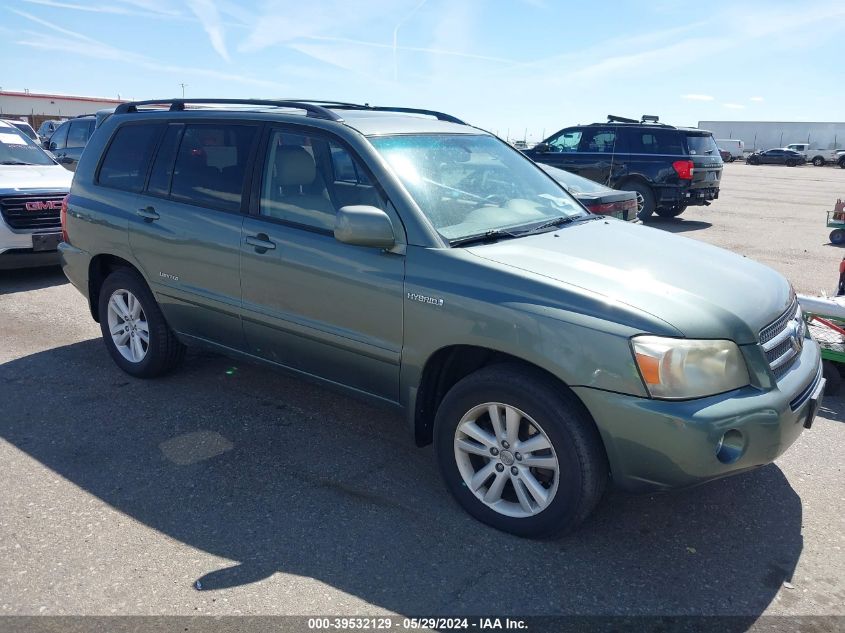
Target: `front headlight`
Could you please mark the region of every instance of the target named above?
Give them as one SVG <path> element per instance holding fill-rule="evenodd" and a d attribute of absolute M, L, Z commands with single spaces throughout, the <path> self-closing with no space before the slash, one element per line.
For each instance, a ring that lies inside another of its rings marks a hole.
<path fill-rule="evenodd" d="M 634 357 L 651 397 L 663 399 L 688 399 L 717 394 L 749 385 L 749 374 L 743 357 L 736 343 L 726 340 L 698 340 L 676 339 L 651 336 L 639 336 L 632 339 Z"/>

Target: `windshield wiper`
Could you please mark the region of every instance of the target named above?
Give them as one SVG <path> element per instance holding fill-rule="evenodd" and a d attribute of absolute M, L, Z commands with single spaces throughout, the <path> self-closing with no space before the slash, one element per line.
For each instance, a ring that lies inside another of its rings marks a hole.
<path fill-rule="evenodd" d="M 519 233 L 519 235 L 528 235 L 537 233 L 549 228 L 555 227 L 573 222 L 573 218 L 568 216 L 561 216 L 549 220 L 538 225 Z"/>
<path fill-rule="evenodd" d="M 1 160 L 0 165 L 33 165 L 36 163 L 32 163 L 26 162 L 13 160 L 9 160 L 7 161 L 2 161 Z"/>
<path fill-rule="evenodd" d="M 480 234 L 471 235 L 453 239 L 449 241 L 450 246 L 459 246 L 468 245 L 474 243 L 481 243 L 493 241 L 504 238 L 511 238 L 520 236 L 521 234 L 514 233 L 510 231 L 506 231 L 499 229 L 493 229 Z"/>

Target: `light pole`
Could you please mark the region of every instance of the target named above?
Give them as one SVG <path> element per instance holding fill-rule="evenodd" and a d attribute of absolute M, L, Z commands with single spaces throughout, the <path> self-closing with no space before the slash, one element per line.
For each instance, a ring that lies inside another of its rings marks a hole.
<path fill-rule="evenodd" d="M 185 96 L 185 89 L 187 86 L 187 84 L 183 83 L 178 84 L 181 86 L 182 92 L 182 98 L 186 97 Z"/>

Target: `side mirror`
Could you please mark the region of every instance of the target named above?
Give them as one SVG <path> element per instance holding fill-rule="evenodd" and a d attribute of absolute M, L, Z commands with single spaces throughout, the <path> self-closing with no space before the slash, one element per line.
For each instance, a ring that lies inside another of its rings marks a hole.
<path fill-rule="evenodd" d="M 335 222 L 334 235 L 337 240 L 343 243 L 374 248 L 389 249 L 395 245 L 395 236 L 391 220 L 387 214 L 382 210 L 372 206 L 362 205 L 343 206 L 337 213 Z"/>
<path fill-rule="evenodd" d="M 49 141 L 47 145 L 47 149 L 51 151 L 55 150 L 57 147 L 56 143 L 51 141 Z"/>
<path fill-rule="evenodd" d="M 547 143 L 542 142 L 540 143 L 539 143 L 533 148 L 535 152 L 540 153 L 546 153 L 550 152 L 550 145 Z"/>

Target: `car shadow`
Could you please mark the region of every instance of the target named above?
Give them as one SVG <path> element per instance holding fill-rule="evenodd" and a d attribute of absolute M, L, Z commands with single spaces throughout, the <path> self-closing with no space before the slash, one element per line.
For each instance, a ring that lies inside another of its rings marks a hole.
<path fill-rule="evenodd" d="M 830 421 L 845 422 L 845 386 L 840 386 L 836 395 L 825 395 L 819 408 L 818 415 Z"/>
<path fill-rule="evenodd" d="M 530 541 L 503 534 L 474 521 L 450 499 L 439 479 L 431 449 L 415 449 L 402 420 L 395 413 L 290 377 L 206 353 L 191 352 L 179 372 L 154 382 L 131 379 L 113 366 L 100 340 L 91 340 L 38 353 L 0 365 L 1 437 L 48 468 L 142 524 L 184 544 L 238 562 L 228 567 L 190 570 L 197 590 L 213 592 L 264 581 L 279 572 L 312 578 L 399 614 L 597 614 L 740 615 L 736 630 L 744 630 L 766 609 L 785 581 L 791 579 L 802 550 L 802 503 L 782 472 L 774 465 L 690 490 L 651 496 L 610 495 L 580 531 L 558 540 Z M 71 529 L 58 525 L 40 529 Z"/>
<path fill-rule="evenodd" d="M 703 230 L 712 227 L 712 223 L 704 221 L 694 220 L 687 220 L 680 218 L 661 218 L 656 216 L 647 219 L 644 223 L 647 226 L 664 230 L 671 233 L 682 233 Z"/>
<path fill-rule="evenodd" d="M 45 267 L 11 270 L 0 270 L 0 295 L 9 294 L 47 288 L 69 283 L 59 266 L 47 266 Z"/>

